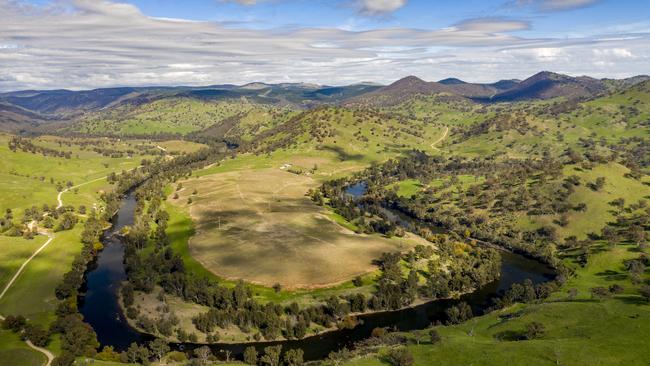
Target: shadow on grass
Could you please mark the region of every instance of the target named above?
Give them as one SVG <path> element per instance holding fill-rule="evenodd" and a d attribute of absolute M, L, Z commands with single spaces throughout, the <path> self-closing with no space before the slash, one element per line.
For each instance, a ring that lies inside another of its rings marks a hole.
<path fill-rule="evenodd" d="M 509 330 L 505 330 L 494 335 L 494 338 L 500 341 L 520 341 L 524 339 L 526 339 L 521 331 Z"/>
<path fill-rule="evenodd" d="M 336 153 L 339 160 L 342 161 L 350 161 L 348 160 L 358 161 L 362 160 L 365 156 L 361 154 L 351 154 L 347 153 L 344 149 L 338 146 L 328 146 L 330 145 L 321 147 L 321 151 L 322 150 L 330 151 Z"/>
<path fill-rule="evenodd" d="M 650 302 L 643 298 L 643 297 L 636 295 L 622 295 L 620 296 L 616 296 L 615 299 L 619 300 L 624 303 L 626 304 L 635 305 L 646 305 L 650 304 Z"/>
<path fill-rule="evenodd" d="M 488 329 L 502 325 L 508 322 L 513 319 L 516 319 L 520 317 L 524 314 L 524 310 L 521 310 L 511 313 L 502 314 L 498 316 L 499 320 L 500 321 L 496 323 L 489 326 Z"/>
<path fill-rule="evenodd" d="M 627 274 L 618 272 L 613 270 L 606 270 L 601 272 L 596 273 L 597 276 L 604 277 L 605 280 L 610 281 L 622 281 L 628 278 Z"/>

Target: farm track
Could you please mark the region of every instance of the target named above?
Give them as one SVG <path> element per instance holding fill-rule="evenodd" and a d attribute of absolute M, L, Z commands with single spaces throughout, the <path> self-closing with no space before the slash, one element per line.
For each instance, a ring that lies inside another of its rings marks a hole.
<path fill-rule="evenodd" d="M 449 128 L 447 125 L 443 134 L 440 138 L 430 144 L 431 148 L 435 149 L 435 150 L 439 151 L 441 150 L 434 145 L 436 145 L 441 142 L 448 136 Z"/>

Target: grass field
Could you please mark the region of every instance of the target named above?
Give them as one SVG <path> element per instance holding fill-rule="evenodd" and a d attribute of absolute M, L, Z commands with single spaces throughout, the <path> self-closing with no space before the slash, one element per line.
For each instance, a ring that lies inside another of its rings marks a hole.
<path fill-rule="evenodd" d="M 563 227 L 554 223 L 560 215 L 521 216 L 518 222 L 520 227 L 527 229 L 539 227 L 544 225 L 555 227 L 560 237 L 565 238 L 570 235 L 574 235 L 581 240 L 585 238 L 588 233 L 594 232 L 599 233 L 600 228 L 604 227 L 609 222 L 613 221 L 614 217 L 612 213 L 615 208 L 608 203 L 618 198 L 623 198 L 627 204 L 635 202 L 640 199 L 644 199 L 650 195 L 650 187 L 641 181 L 625 177 L 629 170 L 620 164 L 613 163 L 604 165 L 599 165 L 590 170 L 584 170 L 574 166 L 566 166 L 564 170 L 564 176 L 576 175 L 581 178 L 581 184 L 569 198 L 571 204 L 585 203 L 588 208 L 584 211 L 572 211 L 568 214 L 569 224 Z M 599 177 L 606 177 L 605 186 L 599 191 L 595 191 L 587 187 L 587 183 L 593 182 Z"/>
<path fill-rule="evenodd" d="M 3 263 L 0 267 L 0 291 L 3 290 L 10 279 L 27 258 L 47 240 L 47 236 L 37 236 L 31 240 L 24 239 L 20 237 L 10 237 L 0 236 L 0 263 Z"/>
<path fill-rule="evenodd" d="M 0 364 L 10 366 L 42 366 L 47 360 L 44 355 L 30 348 L 20 339 L 19 335 L 13 333 L 7 330 L 0 329 Z"/>
<path fill-rule="evenodd" d="M 68 180 L 76 185 L 105 176 L 113 171 L 127 170 L 139 165 L 141 158 L 115 158 L 105 157 L 92 151 L 82 150 L 75 146 L 61 150 L 73 152 L 71 159 L 47 156 L 18 151 L 14 152 L 10 151 L 7 145 L 10 136 L 0 134 L 0 156 L 4 157 L 0 161 L 0 190 L 4 194 L 0 195 L 0 210 L 11 208 L 17 217 L 22 214 L 22 210 L 33 205 L 40 207 L 44 204 L 56 206 L 56 184 L 61 183 L 64 187 Z M 69 203 L 73 204 L 82 203 L 89 204 L 95 200 L 87 195 Z M 76 195 L 72 192 L 66 195 L 71 196 Z"/>
<path fill-rule="evenodd" d="M 54 288 L 63 279 L 63 274 L 69 270 L 74 257 L 81 249 L 80 235 L 82 227 L 79 223 L 73 230 L 58 232 L 52 242 L 28 264 L 10 289 L 0 301 L 0 314 L 6 315 L 10 314 L 14 315 L 21 314 L 38 324 L 47 325 L 55 318 L 53 312 L 58 302 L 54 293 Z"/>
<path fill-rule="evenodd" d="M 401 197 L 410 197 L 418 192 L 423 189 L 423 185 L 417 180 L 413 179 L 406 179 L 408 180 L 401 181 L 390 185 L 388 188 L 392 188 L 397 190 L 397 195 Z"/>
<path fill-rule="evenodd" d="M 155 145 L 159 146 L 163 148 L 170 153 L 181 152 L 189 153 L 197 151 L 203 148 L 208 147 L 206 145 L 189 141 L 177 140 L 170 140 L 166 141 L 161 141 Z"/>
<path fill-rule="evenodd" d="M 237 279 L 268 286 L 279 283 L 286 288 L 305 288 L 328 287 L 375 270 L 372 260 L 378 258 L 382 252 L 406 249 L 414 245 L 413 241 L 355 234 L 332 221 L 326 210 L 314 204 L 305 194 L 308 189 L 317 187 L 319 183 L 309 176 L 294 174 L 276 167 L 265 169 L 214 174 L 183 182 L 183 187 L 176 202 L 183 207 L 187 206 L 195 223 L 196 235 L 189 240 L 190 254 L 207 268 L 221 277 L 232 280 Z M 189 197 L 194 202 L 187 204 Z"/>

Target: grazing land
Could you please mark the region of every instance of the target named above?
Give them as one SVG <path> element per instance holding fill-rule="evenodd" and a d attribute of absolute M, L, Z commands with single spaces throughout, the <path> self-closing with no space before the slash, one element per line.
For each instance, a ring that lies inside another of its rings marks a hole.
<path fill-rule="evenodd" d="M 318 187 L 318 182 L 309 176 L 291 173 L 288 166 L 278 166 L 274 168 L 228 172 L 199 177 L 183 182 L 180 190 L 169 197 L 188 210 L 195 224 L 196 234 L 189 241 L 190 253 L 209 270 L 221 277 L 231 280 L 242 279 L 249 282 L 270 287 L 277 283 L 288 289 L 329 287 L 376 270 L 373 260 L 379 257 L 383 252 L 408 250 L 418 241 L 405 239 L 388 239 L 373 235 L 359 235 L 339 225 L 331 219 L 328 210 L 316 205 L 306 195 L 307 191 Z M 178 199 L 171 198 L 177 194 Z"/>

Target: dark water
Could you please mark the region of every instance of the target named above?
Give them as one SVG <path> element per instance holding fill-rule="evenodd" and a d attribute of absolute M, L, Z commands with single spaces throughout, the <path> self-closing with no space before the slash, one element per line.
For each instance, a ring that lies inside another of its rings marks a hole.
<path fill-rule="evenodd" d="M 367 190 L 367 184 L 364 180 L 360 182 L 356 183 L 347 187 L 345 191 L 345 193 L 351 196 L 356 199 L 356 198 L 360 198 Z"/>
<path fill-rule="evenodd" d="M 95 330 L 101 345 L 112 345 L 115 349 L 123 350 L 129 346 L 132 341 L 140 342 L 153 339 L 148 336 L 142 335 L 129 326 L 123 314 L 117 301 L 117 293 L 122 282 L 127 279 L 123 262 L 124 248 L 117 233 L 125 226 L 133 224 L 134 218 L 135 199 L 134 194 L 130 193 L 123 199 L 122 204 L 117 214 L 112 220 L 113 226 L 104 233 L 101 239 L 104 246 L 97 259 L 90 267 L 86 273 L 85 294 L 80 300 L 79 309 L 84 318 Z"/>
<path fill-rule="evenodd" d="M 508 288 L 514 283 L 519 283 L 529 279 L 538 284 L 553 278 L 553 271 L 539 262 L 505 251 L 502 255 L 501 278 L 472 293 L 455 300 L 439 300 L 402 310 L 364 315 L 359 317 L 362 323 L 353 329 L 338 330 L 300 340 L 272 342 L 260 342 L 252 344 L 213 344 L 211 347 L 215 355 L 223 355 L 225 351 L 231 352 L 232 356 L 240 357 L 246 347 L 253 345 L 261 351 L 264 346 L 282 344 L 284 350 L 296 348 L 301 348 L 305 353 L 305 360 L 323 359 L 332 351 L 352 346 L 355 342 L 368 338 L 375 327 L 384 327 L 404 331 L 426 328 L 437 320 L 445 320 L 444 312 L 447 308 L 461 301 L 465 301 L 473 307 L 475 313 L 481 313 L 497 293 Z M 114 226 L 103 235 L 103 242 L 106 248 L 100 253 L 95 265 L 87 272 L 86 295 L 80 305 L 80 311 L 86 320 L 95 330 L 102 346 L 110 345 L 119 350 L 124 350 L 132 342 L 144 343 L 153 339 L 151 336 L 138 333 L 129 326 L 117 303 L 117 293 L 120 283 L 126 279 L 123 262 L 123 245 L 118 236 L 113 235 L 126 225 L 133 224 L 135 201 L 132 193 L 124 198 L 122 206 L 114 220 Z M 174 349 L 187 350 L 197 347 L 196 344 L 173 344 Z"/>

